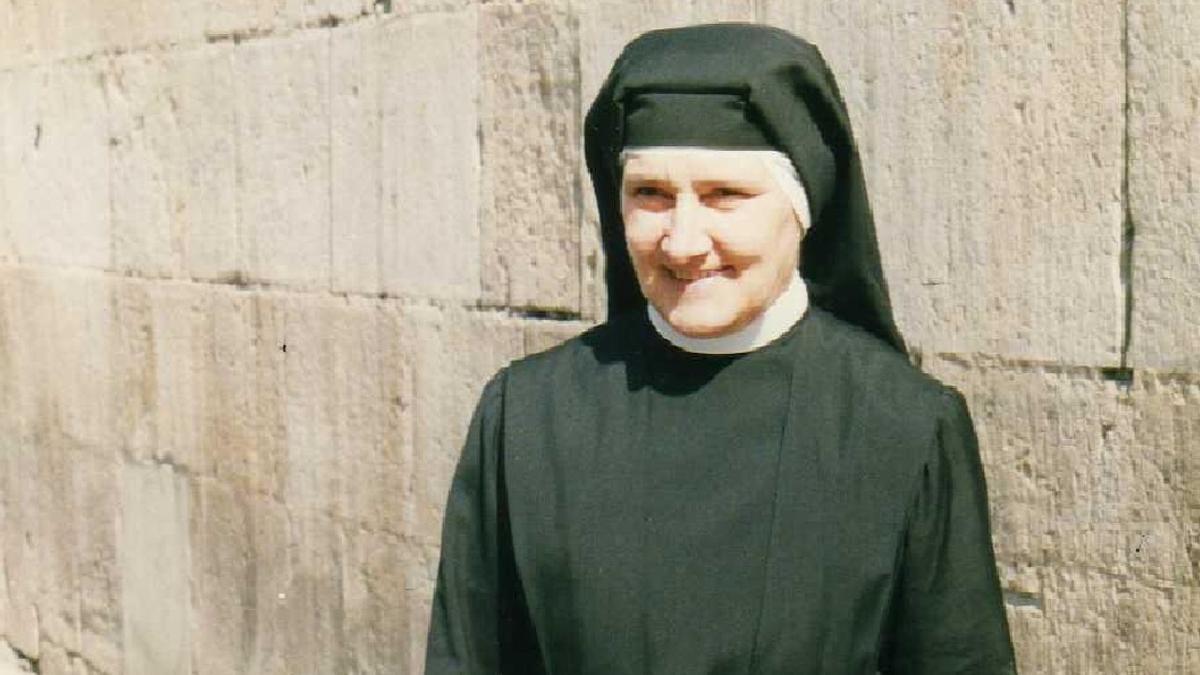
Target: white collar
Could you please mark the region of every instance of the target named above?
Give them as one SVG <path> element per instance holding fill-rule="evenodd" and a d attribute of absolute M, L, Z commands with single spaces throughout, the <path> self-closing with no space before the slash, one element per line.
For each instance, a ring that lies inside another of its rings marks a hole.
<path fill-rule="evenodd" d="M 647 313 L 654 328 L 662 337 L 675 346 L 685 351 L 702 354 L 736 354 L 754 351 L 778 339 L 798 322 L 806 313 L 808 306 L 808 296 L 806 287 L 798 272 L 794 272 L 787 288 L 757 317 L 745 326 L 729 334 L 710 338 L 698 338 L 686 336 L 673 328 L 651 304 L 647 303 Z"/>

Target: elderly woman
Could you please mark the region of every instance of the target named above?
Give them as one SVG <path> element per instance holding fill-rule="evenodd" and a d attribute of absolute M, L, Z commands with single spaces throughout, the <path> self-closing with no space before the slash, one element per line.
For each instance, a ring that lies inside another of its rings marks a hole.
<path fill-rule="evenodd" d="M 609 321 L 547 352 L 513 363 L 486 385 L 449 496 L 427 658 L 427 673 L 695 674 L 700 673 L 1012 673 L 1013 659 L 990 540 L 985 486 L 971 423 L 961 396 L 910 366 L 892 319 L 859 159 L 835 81 L 815 47 L 783 31 L 760 26 L 725 24 L 651 32 L 627 45 L 586 117 L 586 152 L 599 207 L 607 265 Z"/>

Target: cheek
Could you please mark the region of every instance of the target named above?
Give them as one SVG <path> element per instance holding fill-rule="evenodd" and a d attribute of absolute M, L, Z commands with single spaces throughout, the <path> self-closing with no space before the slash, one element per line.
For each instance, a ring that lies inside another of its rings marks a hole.
<path fill-rule="evenodd" d="M 624 234 L 627 247 L 632 257 L 636 258 L 650 256 L 656 251 L 663 229 L 656 219 L 645 214 L 630 214 L 626 216 Z"/>
<path fill-rule="evenodd" d="M 796 255 L 800 239 L 799 228 L 792 217 L 786 212 L 782 213 L 776 209 L 757 209 L 750 212 L 737 214 L 729 219 L 720 230 L 720 237 L 723 249 L 727 254 L 748 259 L 771 259 Z"/>

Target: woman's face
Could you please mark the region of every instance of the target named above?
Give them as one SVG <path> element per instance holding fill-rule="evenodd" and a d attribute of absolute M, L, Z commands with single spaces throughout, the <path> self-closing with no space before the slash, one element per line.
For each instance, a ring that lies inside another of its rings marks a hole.
<path fill-rule="evenodd" d="M 642 293 L 674 329 L 689 337 L 715 337 L 733 332 L 756 318 L 787 286 L 796 267 L 801 231 L 791 205 L 760 157 L 750 153 L 717 150 L 701 152 L 629 152 L 623 169 L 622 210 L 627 245 Z"/>

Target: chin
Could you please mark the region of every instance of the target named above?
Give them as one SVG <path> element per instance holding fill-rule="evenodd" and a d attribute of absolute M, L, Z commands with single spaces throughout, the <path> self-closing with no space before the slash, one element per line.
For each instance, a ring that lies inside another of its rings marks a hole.
<path fill-rule="evenodd" d="M 675 308 L 669 313 L 660 312 L 671 326 L 685 336 L 695 338 L 708 338 L 719 337 L 734 332 L 745 323 L 740 317 L 708 311 L 689 311 L 685 308 Z"/>

